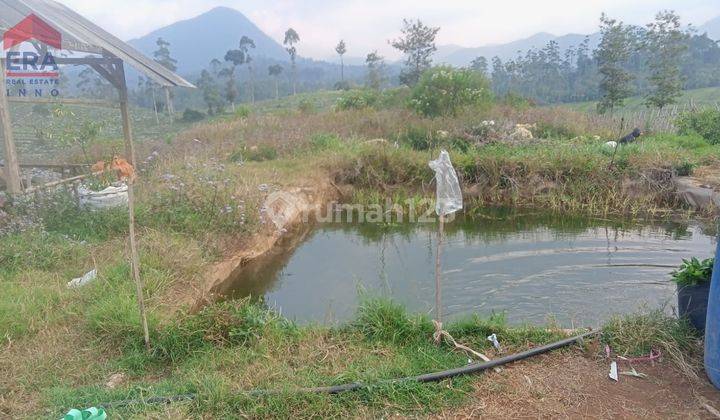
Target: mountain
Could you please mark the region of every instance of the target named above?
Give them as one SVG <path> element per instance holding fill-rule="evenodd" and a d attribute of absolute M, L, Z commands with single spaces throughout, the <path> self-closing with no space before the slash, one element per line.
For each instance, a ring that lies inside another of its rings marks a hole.
<path fill-rule="evenodd" d="M 256 47 L 254 54 L 258 57 L 263 56 L 276 60 L 287 60 L 287 53 L 281 45 L 262 31 L 239 11 L 225 7 L 218 7 L 191 19 L 177 22 L 156 30 L 140 38 L 128 41 L 131 45 L 150 57 L 157 48 L 156 40 L 161 37 L 170 43 L 172 56 L 178 61 L 178 72 L 185 75 L 198 72 L 207 66 L 214 57 L 222 60 L 228 50 L 237 48 L 240 40 L 243 35 L 247 36 L 254 40 Z"/>
<path fill-rule="evenodd" d="M 448 47 L 438 47 L 436 62 L 450 64 L 456 66 L 466 66 L 475 58 L 479 56 L 483 56 L 487 58 L 489 63 L 492 57 L 499 56 L 503 61 L 517 57 L 519 51 L 523 54 L 528 50 L 534 48 L 541 49 L 549 42 L 553 40 L 558 43 L 561 53 L 572 46 L 576 46 L 583 42 L 587 35 L 575 34 L 569 34 L 561 36 L 557 36 L 546 32 L 541 32 L 527 38 L 503 44 L 497 44 L 473 48 L 465 48 L 453 46 Z M 597 46 L 600 40 L 600 33 L 589 34 L 590 42 L 589 47 L 593 49 Z M 442 51 L 450 51 L 443 54 Z"/>
<path fill-rule="evenodd" d="M 720 15 L 705 24 L 699 27 L 698 28 L 698 34 L 707 33 L 709 38 L 716 40 L 720 40 Z"/>

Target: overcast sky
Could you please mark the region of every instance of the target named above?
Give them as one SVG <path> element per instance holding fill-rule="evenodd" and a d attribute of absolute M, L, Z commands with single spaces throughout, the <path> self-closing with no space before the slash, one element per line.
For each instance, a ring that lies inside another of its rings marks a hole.
<path fill-rule="evenodd" d="M 698 26 L 720 14 L 720 0 L 440 0 L 171 0 L 59 0 L 123 39 L 138 37 L 162 26 L 198 15 L 216 6 L 232 7 L 242 12 L 271 37 L 281 42 L 285 28 L 294 27 L 301 35 L 300 53 L 304 56 L 322 59 L 333 56 L 333 48 L 339 39 L 346 39 L 349 56 L 362 56 L 375 48 L 390 59 L 398 56 L 387 44 L 388 39 L 396 37 L 403 18 L 419 18 L 428 24 L 442 27 L 437 40 L 439 45 L 454 44 L 469 47 L 512 41 L 542 31 L 559 35 L 567 33 L 589 33 L 597 30 L 599 16 L 603 11 L 628 23 L 643 24 L 651 20 L 655 13 L 662 9 L 676 10 L 685 22 Z"/>

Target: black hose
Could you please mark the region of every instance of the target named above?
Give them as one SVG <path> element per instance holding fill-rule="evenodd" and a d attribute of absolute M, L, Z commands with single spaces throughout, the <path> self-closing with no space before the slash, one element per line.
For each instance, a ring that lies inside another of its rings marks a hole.
<path fill-rule="evenodd" d="M 528 358 L 567 346 L 600 333 L 600 330 L 589 332 L 553 343 L 534 348 L 523 352 L 503 357 L 486 362 L 471 364 L 462 367 L 421 375 L 381 381 L 373 384 L 358 382 L 325 387 L 317 387 L 294 389 L 289 392 L 299 393 L 337 394 L 350 391 L 354 391 L 376 385 L 396 384 L 406 382 L 417 382 L 422 383 L 435 382 L 454 377 L 483 371 Z M 165 404 L 180 401 L 193 400 L 197 398 L 197 394 L 186 394 L 170 397 L 156 397 L 143 400 L 129 400 L 112 402 L 101 406 L 105 407 L 119 407 L 137 404 Z M 253 390 L 245 393 L 250 396 L 277 395 L 288 391 L 279 390 Z"/>

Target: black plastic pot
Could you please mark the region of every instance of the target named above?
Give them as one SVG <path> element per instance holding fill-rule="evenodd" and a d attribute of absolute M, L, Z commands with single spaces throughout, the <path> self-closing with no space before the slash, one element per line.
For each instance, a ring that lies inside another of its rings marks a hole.
<path fill-rule="evenodd" d="M 688 318 L 692 326 L 701 332 L 705 332 L 706 317 L 710 287 L 710 281 L 704 284 L 692 286 L 677 286 L 678 300 L 678 305 L 679 317 L 684 318 Z"/>

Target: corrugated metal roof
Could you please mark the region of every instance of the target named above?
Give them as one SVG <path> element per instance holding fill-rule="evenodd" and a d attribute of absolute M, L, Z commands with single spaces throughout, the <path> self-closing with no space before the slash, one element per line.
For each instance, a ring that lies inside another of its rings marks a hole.
<path fill-rule="evenodd" d="M 82 52 L 115 56 L 141 73 L 164 86 L 196 87 L 195 86 L 116 37 L 67 7 L 53 0 L 0 0 L 0 35 L 31 14 L 35 14 L 56 29 L 61 32 L 63 49 Z"/>

